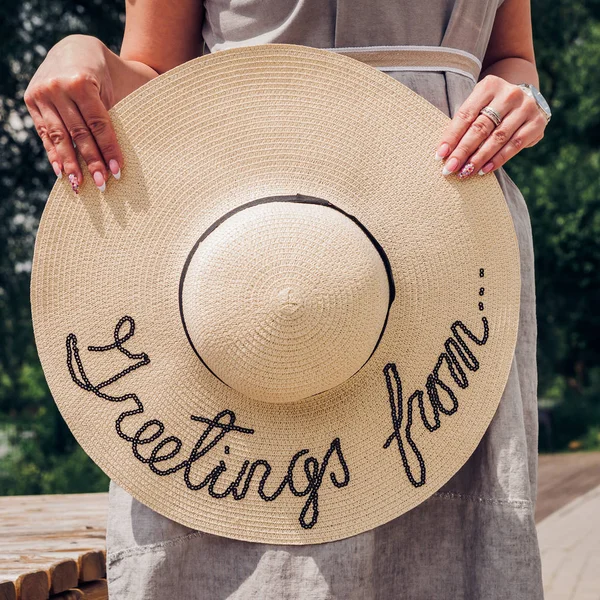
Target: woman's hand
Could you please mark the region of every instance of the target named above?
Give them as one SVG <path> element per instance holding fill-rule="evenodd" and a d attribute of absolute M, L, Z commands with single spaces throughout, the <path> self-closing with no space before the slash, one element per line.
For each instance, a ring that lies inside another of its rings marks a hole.
<path fill-rule="evenodd" d="M 108 112 L 115 102 L 112 82 L 106 59 L 105 46 L 95 37 L 84 35 L 73 35 L 65 38 L 52 47 L 31 80 L 24 94 L 24 101 L 29 111 L 57 177 L 62 177 L 62 171 L 68 174 L 75 194 L 83 181 L 83 175 L 76 158 L 74 142 L 83 157 L 96 185 L 103 192 L 110 171 L 117 180 L 120 176 L 120 170 L 123 165 L 123 157 Z"/>
<path fill-rule="evenodd" d="M 436 160 L 446 159 L 442 173 L 447 175 L 458 171 L 458 178 L 465 178 L 476 171 L 482 175 L 499 168 L 522 149 L 536 145 L 543 137 L 547 122 L 546 118 L 534 99 L 527 94 L 519 87 L 496 75 L 488 74 L 476 84 L 472 92 L 458 110 L 444 132 L 436 153 Z M 482 108 L 489 105 L 502 117 L 502 122 L 496 127 L 490 117 L 479 113 Z"/>

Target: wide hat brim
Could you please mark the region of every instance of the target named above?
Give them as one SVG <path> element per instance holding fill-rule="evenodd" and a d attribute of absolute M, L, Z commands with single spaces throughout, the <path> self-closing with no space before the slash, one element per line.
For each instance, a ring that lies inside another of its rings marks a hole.
<path fill-rule="evenodd" d="M 449 118 L 418 94 L 386 74 L 352 59 L 324 50 L 285 44 L 269 44 L 221 51 L 186 62 L 142 86 L 109 110 L 126 161 L 120 181 L 109 180 L 103 195 L 88 176 L 76 198 L 65 178 L 55 183 L 42 216 L 35 244 L 31 285 L 32 314 L 37 350 L 51 391 L 61 413 L 80 445 L 107 475 L 139 501 L 168 518 L 198 530 L 241 540 L 282 544 L 320 543 L 352 536 L 392 520 L 424 501 L 448 481 L 473 453 L 495 413 L 508 378 L 517 338 L 520 286 L 518 243 L 504 195 L 494 175 L 460 180 L 443 176 L 433 154 Z M 384 249 L 391 265 L 396 293 L 381 340 L 363 368 L 338 386 L 300 401 L 282 404 L 255 401 L 226 385 L 205 366 L 188 343 L 179 310 L 179 282 L 188 254 L 202 233 L 225 214 L 257 198 L 302 195 L 324 199 L 360 220 Z M 225 436 L 206 452 L 202 452 L 219 431 Z"/>

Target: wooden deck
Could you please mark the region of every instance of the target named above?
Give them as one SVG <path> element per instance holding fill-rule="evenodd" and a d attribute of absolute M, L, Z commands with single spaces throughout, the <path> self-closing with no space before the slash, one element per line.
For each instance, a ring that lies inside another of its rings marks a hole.
<path fill-rule="evenodd" d="M 108 493 L 91 494 L 0 497 L 0 600 L 107 600 L 105 534 Z M 600 452 L 540 456 L 536 522 L 541 521 L 574 499 L 600 485 Z"/>
<path fill-rule="evenodd" d="M 577 452 L 573 453 L 563 454 L 540 455 L 538 470 L 538 499 L 536 505 L 536 523 L 540 521 L 564 506 L 572 500 L 581 496 L 592 489 L 600 485 L 600 452 Z"/>
<path fill-rule="evenodd" d="M 2 540 L 0 544 L 0 600 L 104 600 L 108 598 L 106 582 L 105 531 L 108 493 L 95 494 L 16 496 L 0 497 L 0 528 Z"/>

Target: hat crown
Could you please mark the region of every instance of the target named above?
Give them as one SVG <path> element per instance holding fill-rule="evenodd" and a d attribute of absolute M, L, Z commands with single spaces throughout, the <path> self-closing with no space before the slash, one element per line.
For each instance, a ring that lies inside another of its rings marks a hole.
<path fill-rule="evenodd" d="M 390 302 L 390 286 L 384 258 L 364 228 L 344 212 L 321 200 L 295 196 L 274 198 L 251 203 L 219 220 L 201 238 L 189 258 L 182 285 L 182 317 L 192 346 L 206 366 L 224 383 L 250 398 L 277 403 L 294 402 L 336 387 L 360 370 L 372 354 L 383 331 Z"/>

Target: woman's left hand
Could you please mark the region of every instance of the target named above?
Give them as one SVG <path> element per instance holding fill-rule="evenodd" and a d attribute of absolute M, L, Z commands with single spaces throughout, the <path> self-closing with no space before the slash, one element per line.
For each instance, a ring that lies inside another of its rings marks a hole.
<path fill-rule="evenodd" d="M 448 175 L 458 171 L 458 178 L 464 178 L 476 172 L 482 175 L 499 168 L 522 149 L 536 145 L 543 137 L 547 122 L 546 118 L 536 101 L 519 87 L 498 76 L 488 74 L 475 85 L 472 92 L 458 110 L 444 132 L 436 153 L 436 160 L 445 159 L 443 174 Z M 482 108 L 489 105 L 503 118 L 497 128 L 491 118 L 479 112 Z"/>

